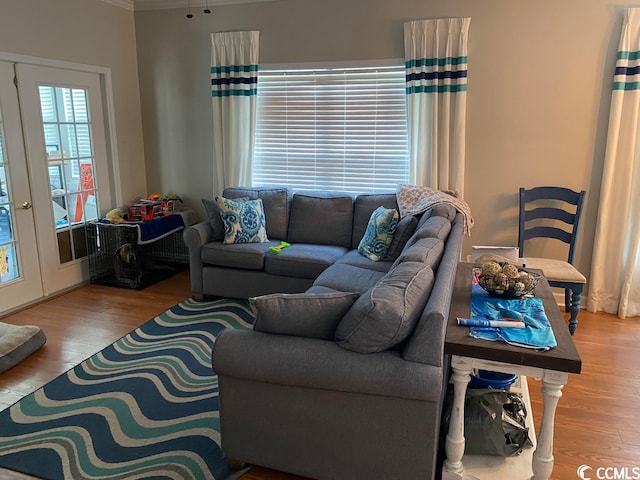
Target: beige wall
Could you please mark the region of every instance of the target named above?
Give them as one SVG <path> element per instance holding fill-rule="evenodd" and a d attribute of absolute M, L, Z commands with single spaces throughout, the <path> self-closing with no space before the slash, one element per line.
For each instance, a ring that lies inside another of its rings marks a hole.
<path fill-rule="evenodd" d="M 209 82 L 210 32 L 237 30 L 260 30 L 260 62 L 267 63 L 350 61 L 403 57 L 403 22 L 415 19 L 470 16 L 467 157 L 465 198 L 472 208 L 476 224 L 462 254 L 467 255 L 472 244 L 513 245 L 517 243 L 517 188 L 548 184 L 587 190 L 587 202 L 576 264 L 588 275 L 598 201 L 613 68 L 624 3 L 618 0 L 483 0 L 278 0 L 271 2 L 214 7 L 210 17 L 195 9 L 192 21 L 185 18 L 186 9 L 135 12 L 148 181 L 150 188 L 182 194 L 188 203 L 200 210 L 199 198 L 212 195 L 212 127 Z"/>
<path fill-rule="evenodd" d="M 132 11 L 97 0 L 1 0 L 0 5 L 0 52 L 30 56 L 109 68 L 111 71 L 117 144 L 123 201 L 127 202 L 136 196 L 146 192 L 146 182 L 138 78 L 134 16 Z"/>

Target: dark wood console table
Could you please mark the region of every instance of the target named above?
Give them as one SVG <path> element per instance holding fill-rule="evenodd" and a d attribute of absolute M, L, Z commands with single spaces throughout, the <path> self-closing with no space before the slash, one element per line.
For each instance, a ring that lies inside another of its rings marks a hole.
<path fill-rule="evenodd" d="M 449 429 L 446 439 L 446 458 L 443 469 L 443 479 L 464 479 L 464 468 L 462 462 L 465 447 L 464 430 L 464 400 L 471 373 L 476 368 L 542 378 L 543 413 L 537 445 L 532 462 L 533 479 L 548 480 L 553 469 L 553 435 L 555 411 L 561 395 L 561 390 L 567 382 L 569 373 L 579 374 L 581 370 L 581 360 L 547 281 L 543 276 L 533 293 L 543 301 L 545 313 L 552 327 L 557 343 L 557 347 L 545 352 L 512 346 L 504 342 L 470 338 L 468 327 L 457 326 L 457 317 L 469 318 L 471 294 L 472 263 L 460 263 L 457 271 L 445 342 L 445 352 L 452 355 L 452 378 L 454 386 L 454 397 Z"/>

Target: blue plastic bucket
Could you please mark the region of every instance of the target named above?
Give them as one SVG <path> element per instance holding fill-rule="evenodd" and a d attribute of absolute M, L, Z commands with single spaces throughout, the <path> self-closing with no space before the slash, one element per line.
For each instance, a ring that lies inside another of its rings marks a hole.
<path fill-rule="evenodd" d="M 511 386 L 517 379 L 517 375 L 483 370 L 479 370 L 477 375 L 471 375 L 471 379 L 469 384 L 469 388 L 478 389 L 491 387 L 491 388 L 503 390 L 510 390 Z"/>

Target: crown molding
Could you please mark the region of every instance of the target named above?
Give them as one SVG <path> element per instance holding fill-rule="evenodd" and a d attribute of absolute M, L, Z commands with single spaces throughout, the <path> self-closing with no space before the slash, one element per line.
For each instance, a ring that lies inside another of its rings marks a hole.
<path fill-rule="evenodd" d="M 111 4 L 120 7 L 133 11 L 134 9 L 134 0 L 100 0 L 106 3 Z"/>
<path fill-rule="evenodd" d="M 102 1 L 117 2 L 125 2 L 132 3 L 134 10 L 138 11 L 147 10 L 172 9 L 177 8 L 187 8 L 188 4 L 188 0 L 104 0 Z M 268 1 L 274 1 L 272 0 L 190 0 L 191 7 L 201 7 L 205 6 L 214 7 L 217 5 L 236 4 L 245 3 L 254 3 Z"/>

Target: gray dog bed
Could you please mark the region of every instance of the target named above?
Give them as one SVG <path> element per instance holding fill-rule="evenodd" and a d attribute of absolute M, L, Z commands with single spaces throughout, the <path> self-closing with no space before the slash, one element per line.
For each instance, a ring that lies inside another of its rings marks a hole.
<path fill-rule="evenodd" d="M 45 344 L 46 340 L 44 332 L 38 326 L 20 326 L 12 325 L 0 322 L 0 373 L 14 366 Z"/>

